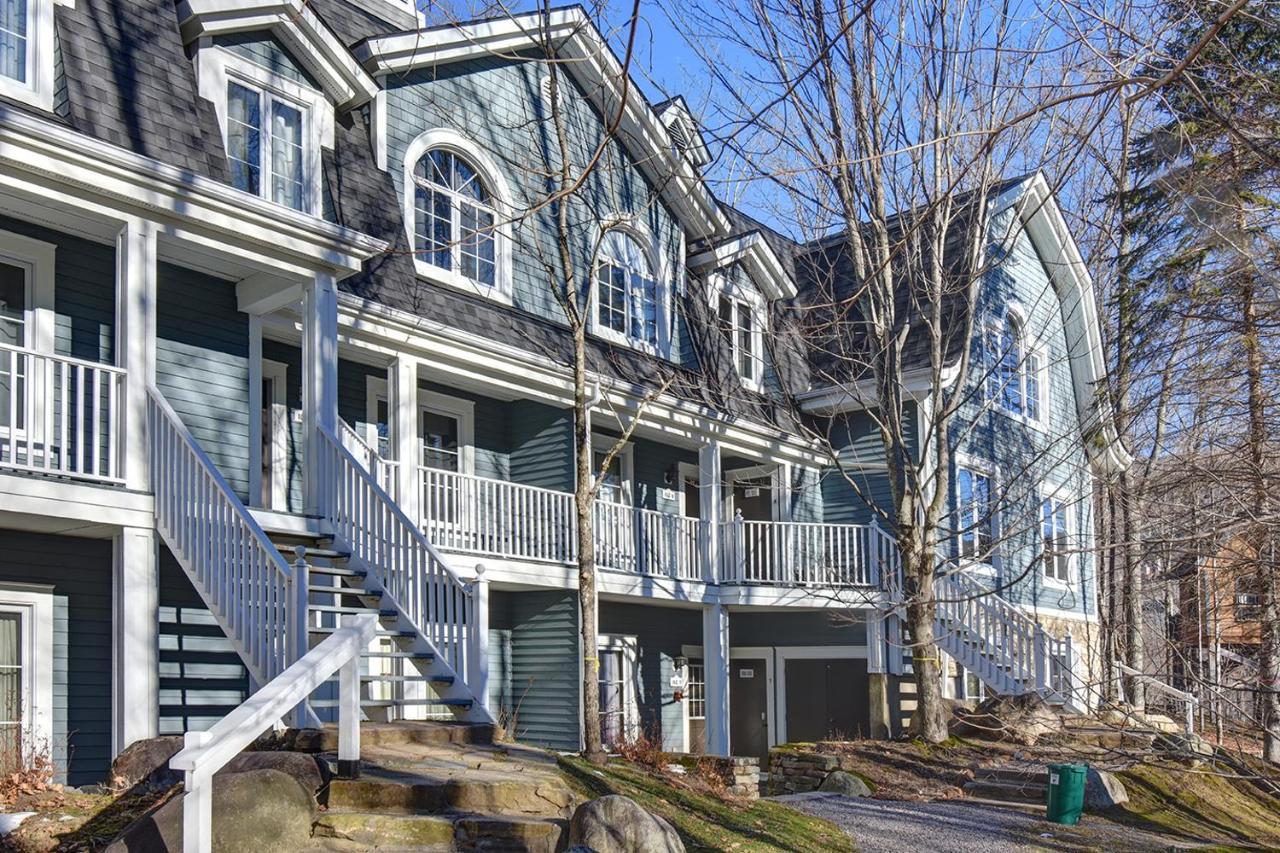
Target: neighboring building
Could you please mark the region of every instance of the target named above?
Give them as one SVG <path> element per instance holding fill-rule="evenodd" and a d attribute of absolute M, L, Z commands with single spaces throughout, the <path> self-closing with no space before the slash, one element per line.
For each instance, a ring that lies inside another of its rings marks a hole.
<path fill-rule="evenodd" d="M 636 420 L 634 432 L 608 472 L 596 513 L 602 712 L 610 740 L 650 731 L 669 748 L 759 754 L 776 742 L 897 729 L 908 671 L 892 597 L 893 540 L 864 499 L 885 502 L 889 489 L 870 419 L 845 395 L 817 385 L 796 315 L 835 244 L 795 245 L 716 201 L 700 176 L 708 155 L 682 99 L 649 105 L 579 9 L 552 11 L 543 41 L 536 16 L 419 30 L 408 0 L 23 0 L 0 76 L 0 659 L 14 689 L 0 694 L 10 750 L 49 749 L 69 784 L 101 780 L 112 756 L 136 739 L 206 727 L 285 666 L 302 633 L 321 637 L 343 611 L 379 610 L 385 630 L 368 658 L 366 711 L 372 718 L 445 714 L 503 722 L 525 741 L 575 749 L 580 733 L 570 362 L 571 342 L 548 281 L 563 281 L 553 208 L 536 206 L 559 147 L 546 137 L 549 88 L 541 43 L 555 44 L 573 161 L 601 163 L 569 203 L 574 280 L 593 289 L 588 355 L 598 455 Z M 1089 514 L 1092 473 L 1124 464 L 1100 403 L 1101 347 L 1089 280 L 1041 176 L 1006 184 L 994 200 L 993 247 L 1003 253 L 978 301 L 980 341 L 1003 357 L 974 359 L 972 403 L 951 426 L 957 546 L 955 584 L 999 583 L 1002 594 L 950 611 L 940 645 L 957 663 L 958 688 L 1033 689 L 1071 699 L 1072 641 L 1097 621 Z M 806 437 L 800 422 L 838 432 L 857 490 Z M 311 592 L 306 620 L 292 604 L 304 578 Z M 310 705 L 323 718 L 333 699 L 318 696 Z"/>

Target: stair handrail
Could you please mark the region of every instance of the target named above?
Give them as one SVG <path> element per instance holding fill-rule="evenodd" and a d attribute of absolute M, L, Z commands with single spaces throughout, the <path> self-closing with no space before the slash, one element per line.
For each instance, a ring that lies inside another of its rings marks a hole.
<path fill-rule="evenodd" d="M 475 590 L 448 563 L 399 505 L 326 426 L 315 428 L 319 438 L 315 462 L 324 501 L 320 511 L 336 533 L 367 566 L 387 595 L 398 605 L 405 618 L 430 642 L 438 659 L 472 688 L 485 681 L 485 646 L 487 639 L 469 628 L 478 624 Z M 483 707 L 485 697 L 479 696 L 475 705 Z"/>
<path fill-rule="evenodd" d="M 306 621 L 305 583 L 296 584 L 294 571 L 156 386 L 148 386 L 151 476 L 157 529 L 258 684 L 266 684 L 306 651 L 299 638 Z"/>
<path fill-rule="evenodd" d="M 1184 703 L 1184 730 L 1189 738 L 1194 734 L 1194 709 L 1199 699 L 1192 693 L 1178 689 L 1162 681 L 1156 677 L 1129 666 L 1117 659 L 1113 659 L 1112 664 L 1118 672 L 1144 684 L 1148 687 L 1172 697 Z M 1123 686 L 1121 681 L 1119 694 L 1123 697 Z"/>
<path fill-rule="evenodd" d="M 183 748 L 170 759 L 168 767 L 185 773 L 183 807 L 183 853 L 210 853 L 212 846 L 212 794 L 214 774 L 300 704 L 335 673 L 339 673 L 338 726 L 338 760 L 340 773 L 353 771 L 360 758 L 360 656 L 376 636 L 377 615 L 371 614 L 343 614 L 340 628 L 280 673 L 206 731 L 185 733 Z"/>

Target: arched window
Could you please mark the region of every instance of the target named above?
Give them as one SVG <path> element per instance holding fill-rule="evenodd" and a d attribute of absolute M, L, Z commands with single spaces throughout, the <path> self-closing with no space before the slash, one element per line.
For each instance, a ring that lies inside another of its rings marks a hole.
<path fill-rule="evenodd" d="M 493 194 L 477 170 L 461 156 L 443 148 L 434 148 L 417 161 L 412 174 L 414 188 L 415 251 L 419 259 L 433 266 L 459 274 L 469 280 L 491 287 L 498 282 L 496 217 Z"/>
<path fill-rule="evenodd" d="M 1011 313 L 1006 316 L 1002 325 L 989 331 L 987 348 L 989 355 L 987 366 L 988 398 L 1010 413 L 1035 421 L 1040 420 L 1042 407 L 1041 373 L 1042 359 L 1039 351 L 1028 345 L 1023 326 L 1017 317 Z"/>
<path fill-rule="evenodd" d="M 626 233 L 618 230 L 611 230 L 605 234 L 600 250 L 595 276 L 596 290 L 596 316 L 598 328 L 614 335 L 654 346 L 659 343 L 659 301 L 657 284 L 649 258 L 636 240 Z"/>

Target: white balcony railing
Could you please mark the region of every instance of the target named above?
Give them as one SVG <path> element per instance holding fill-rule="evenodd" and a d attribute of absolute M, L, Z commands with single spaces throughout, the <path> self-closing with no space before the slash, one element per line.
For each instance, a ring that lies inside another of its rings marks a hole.
<path fill-rule="evenodd" d="M 874 586 L 879 584 L 882 562 L 893 559 L 893 553 L 884 547 L 882 531 L 874 525 L 760 521 L 749 521 L 739 518 L 721 525 L 722 581 L 729 582 L 787 586 Z"/>
<path fill-rule="evenodd" d="M 112 366 L 0 344 L 0 467 L 115 484 L 123 483 L 122 454 L 123 418 L 125 398 L 125 370 Z"/>
<path fill-rule="evenodd" d="M 484 555 L 543 561 L 567 562 L 576 559 L 576 545 L 573 494 L 422 466 L 419 470 L 421 482 L 421 508 L 426 536 L 441 549 Z"/>
<path fill-rule="evenodd" d="M 697 519 L 652 510 L 598 501 L 595 507 L 595 536 L 597 564 L 602 568 L 642 575 L 661 576 L 684 580 L 702 580 L 701 546 L 704 525 Z"/>

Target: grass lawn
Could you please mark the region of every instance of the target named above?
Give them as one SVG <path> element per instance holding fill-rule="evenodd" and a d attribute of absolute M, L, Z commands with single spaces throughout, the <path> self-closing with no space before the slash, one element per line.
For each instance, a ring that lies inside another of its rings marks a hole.
<path fill-rule="evenodd" d="M 616 759 L 604 767 L 596 767 L 577 757 L 561 757 L 560 764 L 570 783 L 581 795 L 592 798 L 612 794 L 627 796 L 649 811 L 666 819 L 675 827 L 688 850 L 741 851 L 853 851 L 851 840 L 830 822 L 802 814 L 778 803 L 762 802 L 738 804 L 667 781 L 635 765 Z"/>
<path fill-rule="evenodd" d="M 1122 809 L 1113 809 L 1107 817 L 1147 829 L 1155 829 L 1185 837 L 1210 839 L 1229 846 L 1233 843 L 1261 846 L 1266 849 L 1280 849 L 1280 802 L 1241 780 L 1228 778 L 1225 769 L 1215 772 L 1209 769 L 1167 768 L 1156 765 L 1138 765 L 1119 773 L 1130 799 Z"/>

